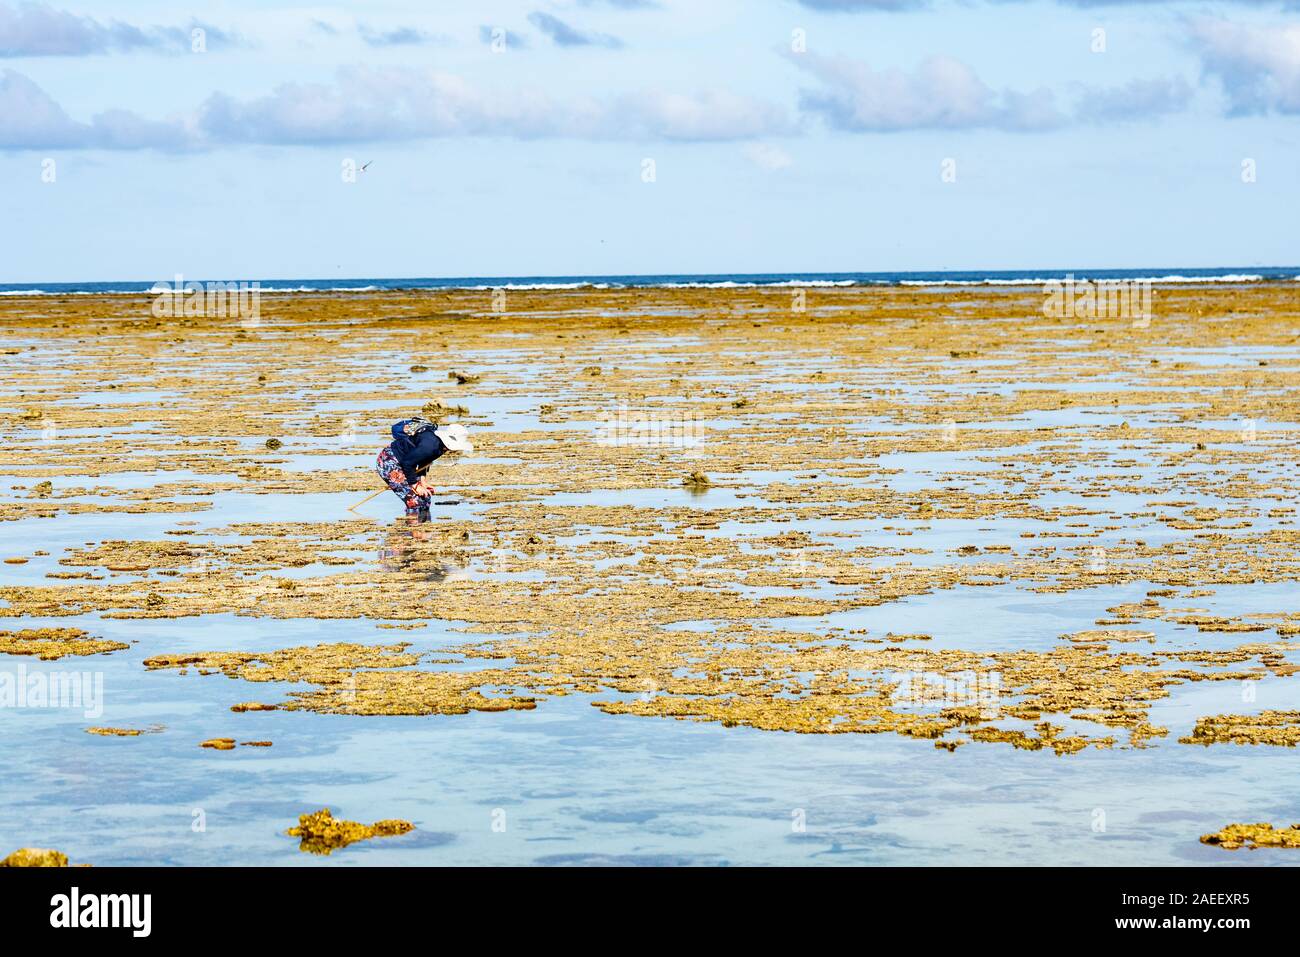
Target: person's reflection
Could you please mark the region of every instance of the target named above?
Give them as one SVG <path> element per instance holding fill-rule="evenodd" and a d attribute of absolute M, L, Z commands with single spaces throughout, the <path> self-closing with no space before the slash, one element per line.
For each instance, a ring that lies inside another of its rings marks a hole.
<path fill-rule="evenodd" d="M 465 566 L 448 560 L 449 556 L 439 553 L 434 543 L 437 537 L 427 515 L 423 516 L 409 515 L 399 517 L 389 529 L 385 542 L 379 552 L 380 567 L 387 572 L 403 572 L 433 582 L 442 582 L 450 579 Z"/>

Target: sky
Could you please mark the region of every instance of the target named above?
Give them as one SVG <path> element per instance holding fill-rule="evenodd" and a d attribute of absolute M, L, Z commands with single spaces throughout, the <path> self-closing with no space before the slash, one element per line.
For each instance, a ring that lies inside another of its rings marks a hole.
<path fill-rule="evenodd" d="M 154 2 L 0 3 L 0 282 L 233 279 L 1281 266 L 1300 264 L 1300 0 L 566 0 L 326 3 L 233 0 L 192 5 Z"/>

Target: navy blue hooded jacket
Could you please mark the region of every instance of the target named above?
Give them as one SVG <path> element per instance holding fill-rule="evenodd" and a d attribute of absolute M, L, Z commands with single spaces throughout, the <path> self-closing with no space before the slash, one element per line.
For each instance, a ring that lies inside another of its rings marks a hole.
<path fill-rule="evenodd" d="M 432 428 L 426 428 L 412 436 L 408 436 L 401 430 L 408 420 L 404 420 L 393 425 L 391 430 L 395 440 L 390 446 L 408 482 L 413 484 L 419 477 L 418 470 L 424 468 L 443 454 L 447 449 Z"/>

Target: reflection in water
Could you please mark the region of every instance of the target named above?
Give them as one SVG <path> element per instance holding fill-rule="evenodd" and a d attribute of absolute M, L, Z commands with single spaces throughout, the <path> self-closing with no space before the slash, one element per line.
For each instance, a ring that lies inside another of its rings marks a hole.
<path fill-rule="evenodd" d="M 415 579 L 436 583 L 463 579 L 467 561 L 461 556 L 443 551 L 444 540 L 439 526 L 431 522 L 428 511 L 399 517 L 387 531 L 385 541 L 378 554 L 381 568 L 387 572 L 404 573 Z"/>

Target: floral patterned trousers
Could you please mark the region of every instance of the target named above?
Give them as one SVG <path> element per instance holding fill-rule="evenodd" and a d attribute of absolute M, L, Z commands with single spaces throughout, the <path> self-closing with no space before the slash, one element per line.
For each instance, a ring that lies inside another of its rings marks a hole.
<path fill-rule="evenodd" d="M 400 464 L 389 447 L 385 447 L 378 455 L 376 468 L 378 473 L 397 496 L 402 499 L 408 511 L 412 511 L 429 508 L 430 496 L 418 494 L 407 480 Z"/>

